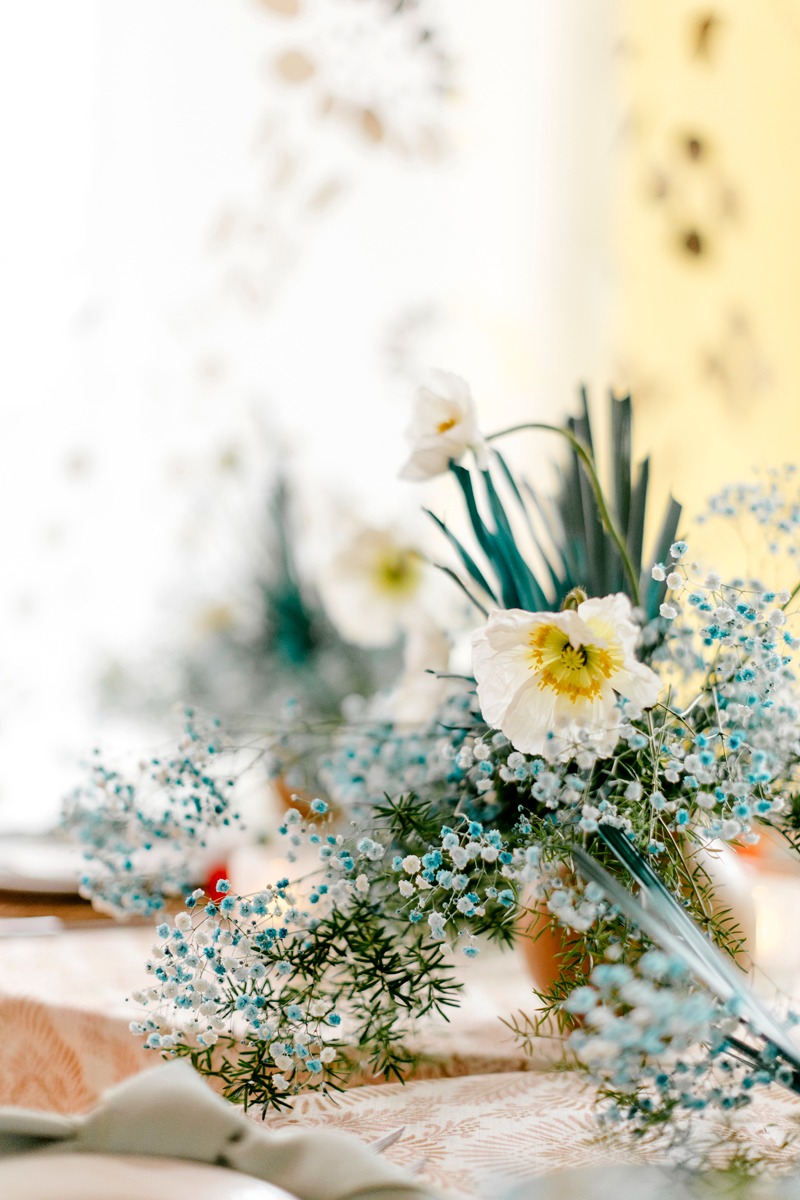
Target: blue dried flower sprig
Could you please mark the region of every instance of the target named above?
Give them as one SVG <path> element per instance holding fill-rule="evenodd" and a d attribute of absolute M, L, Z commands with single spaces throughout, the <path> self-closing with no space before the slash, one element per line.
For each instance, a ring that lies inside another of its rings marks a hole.
<path fill-rule="evenodd" d="M 88 780 L 65 799 L 61 824 L 83 850 L 86 866 L 80 885 L 82 894 L 92 899 L 97 906 L 120 916 L 149 916 L 163 911 L 168 896 L 183 896 L 197 881 L 198 862 L 210 831 L 239 823 L 233 799 L 239 767 L 233 764 L 216 718 L 200 722 L 192 709 L 186 709 L 183 735 L 174 753 L 141 761 L 132 779 L 103 762 L 99 750 L 93 753 Z"/>

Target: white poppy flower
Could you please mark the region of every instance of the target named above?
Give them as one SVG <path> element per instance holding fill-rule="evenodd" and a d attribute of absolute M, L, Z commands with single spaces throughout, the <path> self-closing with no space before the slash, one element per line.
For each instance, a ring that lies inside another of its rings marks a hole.
<path fill-rule="evenodd" d="M 323 602 L 331 618 L 345 639 L 363 646 L 384 646 L 395 640 L 421 602 L 426 588 L 426 567 L 423 559 L 415 548 L 400 541 L 389 531 L 366 529 L 359 533 L 333 557 L 320 574 L 319 583 Z"/>
<path fill-rule="evenodd" d="M 442 371 L 432 371 L 431 386 L 418 388 L 411 422 L 407 434 L 412 447 L 411 454 L 400 474 L 401 479 L 416 481 L 426 480 L 446 472 L 451 459 L 458 462 L 469 448 L 481 448 L 484 443 L 478 428 L 475 408 L 469 385 L 457 375 Z"/>
<path fill-rule="evenodd" d="M 655 704 L 661 685 L 657 675 L 634 657 L 638 633 L 628 598 L 622 594 L 584 600 L 577 609 L 553 613 L 532 613 L 520 610 L 493 610 L 486 624 L 473 634 L 473 665 L 482 715 L 488 724 L 503 731 L 517 750 L 553 759 L 571 757 L 579 746 L 590 745 L 600 757 L 612 753 L 617 741 L 620 716 L 616 701 L 617 694 L 643 708 Z"/>

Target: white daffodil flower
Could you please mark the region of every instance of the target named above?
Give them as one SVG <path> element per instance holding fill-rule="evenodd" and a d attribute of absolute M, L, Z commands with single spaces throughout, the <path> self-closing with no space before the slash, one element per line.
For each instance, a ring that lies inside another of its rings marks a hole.
<path fill-rule="evenodd" d="M 431 371 L 431 387 L 419 387 L 407 435 L 412 447 L 410 456 L 400 474 L 401 479 L 416 481 L 426 480 L 446 472 L 450 461 L 459 461 L 470 447 L 479 450 L 484 446 L 484 440 L 478 428 L 475 408 L 469 385 L 457 375 L 443 371 Z"/>
<path fill-rule="evenodd" d="M 333 557 L 320 574 L 319 582 L 321 597 L 330 617 L 345 639 L 355 644 L 378 647 L 391 644 L 400 634 L 411 616 L 421 603 L 426 589 L 426 564 L 415 547 L 403 543 L 387 530 L 365 529 L 359 533 Z"/>
<path fill-rule="evenodd" d="M 657 675 L 634 657 L 638 632 L 628 598 L 622 594 L 584 600 L 576 609 L 554 613 L 532 613 L 520 610 L 493 610 L 486 624 L 473 634 L 473 667 L 482 715 L 488 724 L 503 731 L 517 750 L 553 759 L 571 757 L 579 747 L 590 746 L 601 757 L 614 752 L 620 720 L 617 694 L 644 709 L 655 704 L 661 685 Z"/>

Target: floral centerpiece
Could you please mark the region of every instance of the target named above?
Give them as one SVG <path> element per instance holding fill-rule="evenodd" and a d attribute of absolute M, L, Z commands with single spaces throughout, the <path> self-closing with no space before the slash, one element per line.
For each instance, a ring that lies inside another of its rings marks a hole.
<path fill-rule="evenodd" d="M 741 966 L 743 931 L 716 900 L 710 858 L 721 844 L 751 844 L 768 824 L 794 844 L 799 826 L 800 697 L 793 665 L 799 643 L 790 629 L 798 583 L 776 591 L 743 576 L 726 582 L 696 565 L 678 534 L 681 508 L 670 500 L 651 554 L 644 554 L 649 464 L 632 465 L 630 399 L 611 399 L 611 482 L 601 485 L 587 404 L 564 428 L 531 424 L 488 437 L 481 434 L 468 386 L 443 372 L 417 398 L 406 477 L 417 481 L 448 472 L 464 501 L 469 534 L 460 535 L 433 514 L 450 560 L 441 564 L 472 610 L 471 668 L 439 673 L 436 708 L 413 722 L 393 716 L 384 696 L 369 702 L 321 746 L 307 726 L 239 748 L 189 730 L 184 752 L 144 768 L 148 789 L 158 782 L 158 811 L 181 815 L 184 824 L 232 819 L 222 780 L 233 782 L 233 752 L 268 757 L 274 744 L 312 747 L 322 793 L 305 812 L 290 810 L 281 829 L 297 870 L 244 897 L 222 887 L 221 901 L 193 891 L 180 915 L 159 925 L 150 986 L 135 996 L 146 1012 L 132 1027 L 154 1050 L 188 1057 L 245 1105 L 283 1105 L 301 1089 L 331 1090 L 360 1068 L 401 1079 L 414 1064 L 407 1036 L 428 1013 L 444 1014 L 460 1001 L 459 958 L 477 956 L 488 940 L 509 946 L 526 927 L 565 929 L 557 971 L 540 993 L 538 1011 L 516 1026 L 524 1041 L 532 1039 L 546 1016 L 559 1023 L 569 1053 L 596 1073 L 611 1116 L 626 1117 L 637 1130 L 668 1127 L 709 1106 L 725 1111 L 747 1104 L 756 1085 L 773 1082 L 800 1091 L 800 1060 L 788 1029 L 750 993 Z M 147 911 L 162 903 L 157 889 L 142 884 L 132 851 L 152 837 L 140 784 L 120 781 L 97 763 L 90 783 L 73 798 L 66 820 L 93 853 L 86 887 L 120 908 L 134 890 Z M 789 474 L 759 486 L 730 489 L 710 504 L 709 519 L 755 518 L 778 556 L 796 537 L 800 514 Z M 555 496 L 544 496 L 511 468 L 497 445 L 528 430 L 549 431 L 568 444 Z M 97 846 L 121 788 L 128 806 L 112 853 L 97 870 Z"/>

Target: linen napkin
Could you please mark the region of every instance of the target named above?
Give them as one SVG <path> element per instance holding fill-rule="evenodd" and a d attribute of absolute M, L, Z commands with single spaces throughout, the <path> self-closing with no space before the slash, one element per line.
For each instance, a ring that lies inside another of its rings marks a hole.
<path fill-rule="evenodd" d="M 162 1156 L 225 1166 L 278 1186 L 301 1200 L 437 1200 L 437 1193 L 412 1179 L 343 1132 L 321 1128 L 279 1131 L 259 1127 L 234 1106 L 213 1094 L 187 1061 L 180 1060 L 143 1072 L 108 1093 L 99 1107 L 87 1115 L 71 1117 L 13 1108 L 0 1108 L 0 1155 L 59 1152 Z"/>

